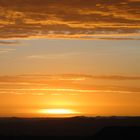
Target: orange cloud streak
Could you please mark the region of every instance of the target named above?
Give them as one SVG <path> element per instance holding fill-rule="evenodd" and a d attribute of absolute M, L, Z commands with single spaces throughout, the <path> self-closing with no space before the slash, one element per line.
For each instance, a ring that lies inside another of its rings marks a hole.
<path fill-rule="evenodd" d="M 107 1 L 103 1 L 93 0 L 95 1 L 87 0 L 88 1 L 82 0 L 72 0 L 74 1 L 63 0 L 59 1 L 55 0 L 51 1 L 47 0 L 15 0 L 11 2 L 11 0 L 1 0 L 0 3 L 0 38 L 21 38 L 36 37 L 43 38 L 41 37 L 54 38 L 71 38 L 94 39 L 98 39 L 98 38 L 92 36 L 101 35 L 105 36 L 108 34 L 112 35 L 121 36 L 117 39 L 119 39 L 124 35 L 124 40 L 126 35 L 131 34 L 132 36 L 128 39 L 140 39 L 132 35 L 140 36 L 139 35 L 140 31 L 140 15 L 139 10 L 140 6 L 140 1 L 138 0 L 131 1 L 129 0 Z M 113 39 L 111 38 L 100 37 L 99 39 L 109 39 Z"/>

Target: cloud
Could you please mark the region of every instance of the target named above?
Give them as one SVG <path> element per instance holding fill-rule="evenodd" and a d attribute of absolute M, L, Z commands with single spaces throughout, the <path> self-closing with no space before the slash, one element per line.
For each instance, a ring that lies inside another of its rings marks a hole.
<path fill-rule="evenodd" d="M 28 58 L 26 59 L 37 60 L 41 60 L 54 59 L 59 59 L 65 57 L 62 55 L 31 55 L 26 57 Z"/>
<path fill-rule="evenodd" d="M 92 79 L 96 79 L 111 80 L 140 80 L 140 76 L 131 76 L 117 75 L 100 75 L 102 76 L 98 75 L 99 76 L 91 75 L 77 74 L 66 74 L 61 76 L 64 78 L 69 78 L 69 77 L 73 78 L 77 78 Z"/>
<path fill-rule="evenodd" d="M 0 94 L 8 94 L 21 95 L 25 94 L 34 95 L 58 94 L 67 94 L 90 93 L 117 93 L 119 94 L 126 93 L 124 94 L 140 93 L 140 88 L 137 86 L 127 85 L 120 83 L 122 79 L 124 84 L 125 80 L 127 84 L 128 81 L 136 82 L 140 80 L 140 76 L 120 76 L 118 75 L 98 76 L 79 74 L 61 74 L 63 75 L 57 74 L 59 75 L 25 75 L 5 76 L 0 76 Z M 114 81 L 110 86 L 110 82 L 106 81 L 106 82 L 101 80 L 104 80 L 119 81 L 120 85 L 116 84 L 112 84 L 115 83 Z M 101 81 L 101 83 L 105 83 L 103 84 L 99 84 L 99 83 L 95 85 L 96 80 Z"/>
<path fill-rule="evenodd" d="M 61 92 L 61 96 L 62 94 L 62 92 L 73 93 L 120 93 L 127 94 L 136 93 L 140 93 L 140 91 L 136 91 L 120 90 L 112 90 L 108 89 L 96 90 L 92 89 L 94 90 L 89 89 L 85 90 L 87 89 L 78 89 L 74 88 L 76 89 L 68 88 L 21 88 L 23 89 L 19 88 L 14 88 L 16 89 L 0 89 L 0 94 L 10 93 L 10 91 L 12 91 L 11 93 L 17 95 L 29 94 L 30 95 L 38 95 L 40 96 L 45 95 L 46 90 L 47 91 L 52 92 Z M 52 94 L 55 95 L 60 95 L 59 93 L 55 94 L 55 93 Z M 31 92 L 36 92 L 38 91 L 39 93 L 33 93 Z M 42 93 L 39 92 L 45 92 L 43 93 Z M 26 92 L 28 91 L 29 93 Z"/>
<path fill-rule="evenodd" d="M 0 54 L 3 53 L 7 53 L 13 51 L 17 50 L 15 49 L 11 49 L 7 48 L 9 49 L 4 48 L 0 48 Z"/>
<path fill-rule="evenodd" d="M 133 76 L 117 75 L 96 75 L 80 74 L 63 74 L 47 75 L 33 74 L 29 74 L 27 75 L 23 75 L 7 76 L 0 76 L 0 83 L 20 83 L 26 85 L 27 85 L 31 83 L 44 84 L 48 84 L 48 80 L 49 82 L 52 81 L 59 81 L 57 82 L 64 81 L 77 81 L 94 80 L 114 80 L 119 81 L 126 80 L 126 81 L 130 80 L 130 81 L 134 80 L 138 81 L 140 80 L 140 76 Z"/>
<path fill-rule="evenodd" d="M 55 54 L 49 54 L 45 55 L 41 54 L 35 55 L 31 55 L 26 57 L 27 59 L 36 60 L 40 60 L 53 59 L 61 59 L 75 56 L 86 53 L 84 52 L 71 52 L 67 53 L 63 53 L 57 54 L 59 53 Z"/>
<path fill-rule="evenodd" d="M 6 38 L 4 39 L 13 38 L 30 38 L 35 37 L 40 38 L 44 37 L 51 38 L 69 38 L 76 39 L 74 38 L 83 39 L 97 39 L 95 35 L 101 36 L 105 36 L 109 34 L 119 36 L 121 36 L 116 39 L 120 39 L 128 35 L 132 37 L 125 39 L 140 39 L 136 37 L 140 36 L 140 14 L 139 10 L 140 6 L 140 0 L 115 0 L 111 1 L 91 0 L 60 0 L 62 1 L 54 0 L 15 0 L 11 2 L 11 0 L 1 0 L 0 3 L 0 38 Z M 98 39 L 114 39 L 114 37 L 106 38 L 107 37 L 102 37 Z"/>
<path fill-rule="evenodd" d="M 16 46 L 14 45 L 19 45 L 21 43 L 18 41 L 0 41 L 0 45 L 9 45 L 7 46 L 11 45 L 9 46 L 13 45 Z"/>
<path fill-rule="evenodd" d="M 31 55 L 26 57 L 29 59 L 52 59 L 54 57 L 51 57 L 43 55 Z"/>

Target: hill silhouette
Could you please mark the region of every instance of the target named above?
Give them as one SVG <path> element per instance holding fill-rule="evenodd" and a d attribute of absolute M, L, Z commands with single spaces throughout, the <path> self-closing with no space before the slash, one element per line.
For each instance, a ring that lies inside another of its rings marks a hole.
<path fill-rule="evenodd" d="M 82 117 L 62 118 L 0 118 L 0 138 L 3 137 L 8 136 L 12 137 L 19 136 L 42 136 L 46 137 L 47 136 L 87 136 L 100 137 L 98 138 L 105 137 L 111 137 L 111 135 L 115 135 L 119 137 L 125 137 L 129 135 L 132 136 L 136 136 L 140 138 L 140 117 L 86 117 L 80 116 Z"/>
<path fill-rule="evenodd" d="M 129 138 L 134 139 L 139 139 L 140 137 L 140 126 L 113 126 L 111 127 L 106 127 L 101 130 L 101 131 L 94 135 L 95 138 L 102 139 L 123 139 L 121 138 L 126 139 L 128 138 L 131 139 Z"/>

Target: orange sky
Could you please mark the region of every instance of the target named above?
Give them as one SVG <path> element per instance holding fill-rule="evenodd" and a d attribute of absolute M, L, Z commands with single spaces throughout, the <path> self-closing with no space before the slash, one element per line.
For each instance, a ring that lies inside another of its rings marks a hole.
<path fill-rule="evenodd" d="M 115 1 L 87 0 L 60 0 L 62 1 L 54 0 L 0 0 L 0 117 L 4 116 L 31 117 L 57 117 L 81 115 L 90 116 L 95 116 L 126 115 L 131 116 L 140 115 L 140 59 L 140 15 L 139 11 L 140 7 L 140 0 L 119 0 Z"/>

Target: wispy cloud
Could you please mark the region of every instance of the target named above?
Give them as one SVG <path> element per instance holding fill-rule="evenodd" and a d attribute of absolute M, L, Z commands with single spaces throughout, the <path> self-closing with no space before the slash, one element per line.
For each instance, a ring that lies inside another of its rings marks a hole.
<path fill-rule="evenodd" d="M 62 75 L 27 75 L 7 76 L 0 76 L 0 94 L 12 94 L 21 95 L 26 94 L 39 95 L 54 94 L 52 95 L 59 94 L 69 94 L 88 93 L 119 93 L 119 94 L 123 93 L 127 94 L 132 93 L 140 93 L 140 88 L 136 86 L 124 85 L 119 84 L 121 85 L 116 84 L 110 85 L 111 84 L 101 80 L 110 80 L 114 81 L 119 80 L 126 80 L 126 82 L 134 80 L 137 82 L 136 80 L 140 80 L 140 76 L 120 76 L 116 75 L 112 76 L 98 76 L 88 75 L 80 74 L 82 75 L 74 74 L 64 74 Z M 96 80 L 100 81 L 102 84 L 95 85 Z M 93 83 L 92 79 L 93 80 L 95 81 Z"/>
<path fill-rule="evenodd" d="M 117 75 L 99 75 L 95 76 L 97 75 L 93 75 L 79 74 L 66 74 L 61 76 L 67 78 L 69 77 L 74 78 L 78 78 L 93 79 L 98 79 L 113 80 L 140 80 L 140 76 L 131 76 Z"/>
<path fill-rule="evenodd" d="M 0 41 L 0 45 L 9 45 L 7 46 L 11 45 L 9 46 L 13 45 L 16 46 L 14 45 L 19 45 L 21 43 L 18 41 Z"/>
<path fill-rule="evenodd" d="M 7 52 L 15 51 L 17 49 L 5 48 L 0 48 L 0 54 L 3 53 L 9 53 Z"/>
<path fill-rule="evenodd" d="M 95 79 L 104 80 L 117 80 L 119 81 L 124 80 L 128 80 L 126 81 L 131 80 L 129 81 L 134 80 L 138 80 L 138 81 L 140 80 L 140 76 L 139 75 L 135 76 L 116 75 L 96 75 L 80 74 L 63 74 L 47 75 L 33 74 L 29 74 L 27 75 L 23 75 L 7 76 L 0 76 L 0 82 L 17 82 L 17 83 L 19 82 L 24 84 L 28 84 L 33 82 L 38 83 L 45 84 L 49 81 L 76 81 L 93 80 L 97 80 Z"/>
<path fill-rule="evenodd" d="M 50 56 L 52 57 L 49 56 L 41 55 L 31 55 L 26 57 L 29 59 L 54 59 L 54 57 Z"/>
<path fill-rule="evenodd" d="M 61 59 L 70 57 L 77 56 L 81 54 L 85 54 L 87 52 L 70 52 L 66 53 L 61 53 L 53 54 L 49 54 L 43 55 L 45 54 L 32 55 L 25 57 L 28 59 L 36 59 L 34 60 L 39 59 L 43 60 L 50 59 Z"/>
<path fill-rule="evenodd" d="M 15 0 L 11 2 L 11 0 L 0 1 L 0 38 L 21 38 L 36 37 L 41 38 L 39 37 L 58 38 L 68 38 L 91 39 L 116 39 L 115 37 L 106 37 L 107 34 L 119 36 L 117 39 L 121 39 L 123 35 L 123 39 L 139 39 L 138 37 L 140 34 L 140 11 L 139 13 L 140 5 L 140 0 L 117 0 L 112 1 L 86 0 L 70 0 L 72 1 L 64 0 L 59 1 L 57 0 L 49 1 L 51 0 Z M 96 35 L 105 36 L 105 37 L 96 37 Z M 131 36 L 128 38 L 124 36 Z"/>
<path fill-rule="evenodd" d="M 136 93 L 140 93 L 140 91 L 133 91 L 123 90 L 119 90 L 103 89 L 101 90 L 97 89 L 99 90 L 94 89 L 96 90 L 92 89 L 93 90 L 89 89 L 78 89 L 74 88 L 76 89 L 68 88 L 57 88 L 53 87 L 55 88 L 20 88 L 16 89 L 18 88 L 12 89 L 0 89 L 0 94 L 9 93 L 11 92 L 12 94 L 19 95 L 27 94 L 32 95 L 45 95 L 45 91 L 46 93 L 47 91 L 52 92 L 62 92 L 61 95 L 62 95 L 63 92 L 68 93 L 121 93 L 125 94 L 123 93 L 127 94 Z M 59 93 L 55 94 L 55 93 L 52 94 L 54 95 L 58 95 L 58 94 L 60 95 Z M 39 92 L 39 93 L 33 93 L 35 92 Z M 43 92 L 44 94 L 40 93 L 40 92 Z"/>

